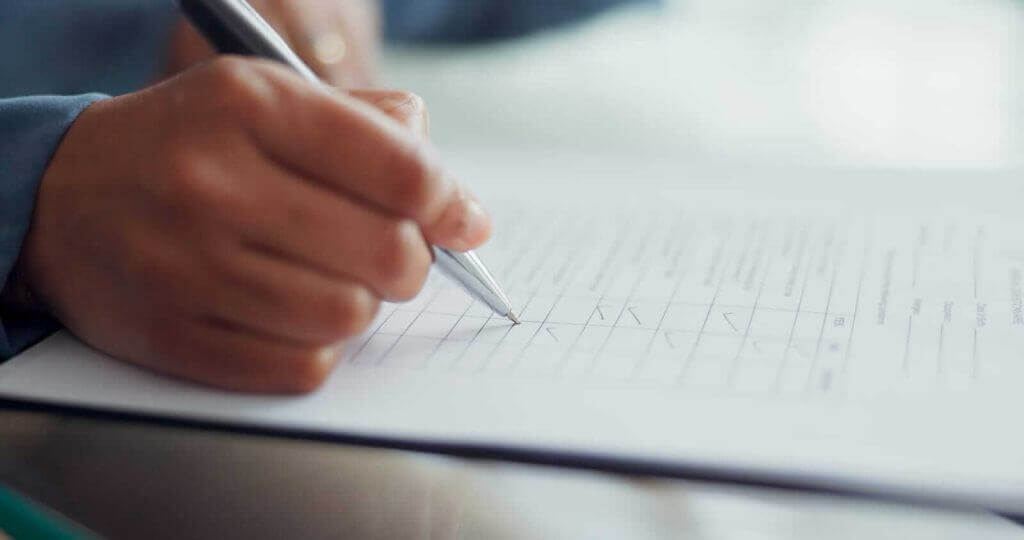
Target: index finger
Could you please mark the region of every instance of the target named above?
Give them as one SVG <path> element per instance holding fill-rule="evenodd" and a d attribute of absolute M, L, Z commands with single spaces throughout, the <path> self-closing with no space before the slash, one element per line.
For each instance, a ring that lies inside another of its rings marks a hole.
<path fill-rule="evenodd" d="M 419 224 L 427 240 L 433 244 L 460 251 L 474 248 L 489 237 L 491 224 L 486 214 L 466 189 L 451 179 L 444 171 L 435 151 L 429 142 L 417 136 L 377 109 L 353 97 L 315 87 L 283 67 L 262 62 L 246 62 L 258 67 L 268 84 L 261 85 L 258 114 L 249 115 L 248 125 L 253 137 L 264 152 L 302 176 L 324 184 L 391 213 L 412 219 Z"/>

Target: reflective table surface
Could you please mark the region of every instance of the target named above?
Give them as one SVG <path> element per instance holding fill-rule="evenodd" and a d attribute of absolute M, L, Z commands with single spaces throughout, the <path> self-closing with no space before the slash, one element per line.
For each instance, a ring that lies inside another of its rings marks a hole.
<path fill-rule="evenodd" d="M 955 512 L 817 495 L 481 461 L 438 457 L 395 451 L 44 414 L 0 411 L 0 481 L 106 536 L 117 538 L 620 538 L 779 539 L 867 538 L 936 539 L 985 538 L 993 540 L 1024 538 L 1024 527 L 985 512 Z"/>

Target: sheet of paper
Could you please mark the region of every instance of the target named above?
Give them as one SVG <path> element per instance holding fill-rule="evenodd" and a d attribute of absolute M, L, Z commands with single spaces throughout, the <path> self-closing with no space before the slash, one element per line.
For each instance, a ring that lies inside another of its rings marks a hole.
<path fill-rule="evenodd" d="M 514 326 L 468 298 L 458 287 L 442 278 L 432 280 L 419 298 L 408 304 L 386 306 L 370 334 L 345 356 L 346 363 L 364 369 L 401 368 L 486 377 L 544 377 L 568 383 L 607 381 L 718 393 L 746 393 L 764 396 L 859 396 L 901 387 L 970 388 L 982 377 L 999 377 L 1009 360 L 1001 348 L 1021 345 L 1021 259 L 998 259 L 994 250 L 1002 249 L 996 225 L 951 217 L 916 219 L 748 211 L 725 214 L 687 206 L 681 201 L 548 207 L 510 204 L 500 227 L 515 232 L 485 251 L 513 299 L 523 324 Z"/>
<path fill-rule="evenodd" d="M 889 181 L 849 186 L 849 178 L 809 179 L 821 194 L 857 192 L 843 201 L 762 187 L 781 178 L 749 178 L 708 188 L 672 177 L 611 187 L 581 178 L 560 183 L 531 170 L 536 181 L 481 186 L 497 218 L 497 238 L 480 253 L 509 292 L 524 324 L 516 326 L 492 314 L 442 277 L 433 275 L 420 297 L 406 304 L 385 306 L 365 335 L 352 342 L 323 390 L 301 397 L 240 396 L 173 381 L 109 359 L 61 333 L 0 367 L 0 396 L 294 431 L 596 457 L 684 471 L 707 470 L 732 478 L 980 502 L 997 508 L 1024 511 L 1024 438 L 1014 426 L 1024 401 L 1018 386 L 1024 371 L 1024 236 L 1024 224 L 1009 212 L 978 210 L 957 197 L 936 205 L 913 193 L 896 196 Z"/>

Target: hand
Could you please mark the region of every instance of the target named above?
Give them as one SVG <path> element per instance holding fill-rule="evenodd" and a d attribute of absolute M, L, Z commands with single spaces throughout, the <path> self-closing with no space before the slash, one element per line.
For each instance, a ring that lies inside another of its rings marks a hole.
<path fill-rule="evenodd" d="M 19 267 L 33 291 L 70 330 L 95 347 L 123 359 L 169 374 L 230 389 L 273 392 L 309 392 L 325 378 L 345 340 L 366 328 L 382 299 L 407 300 L 420 290 L 432 261 L 427 242 L 455 250 L 473 249 L 489 236 L 490 221 L 470 195 L 445 175 L 425 138 L 394 120 L 419 130 L 425 125 L 422 104 L 415 96 L 398 92 L 335 93 L 313 88 L 287 69 L 270 62 L 223 57 L 149 89 L 93 104 L 72 125 L 45 173 Z"/>
<path fill-rule="evenodd" d="M 372 85 L 380 26 L 376 0 L 250 0 L 250 4 L 275 28 L 303 60 L 325 81 L 340 88 L 363 87 Z M 168 74 L 174 74 L 214 56 L 214 51 L 184 18 L 175 30 L 169 55 Z"/>

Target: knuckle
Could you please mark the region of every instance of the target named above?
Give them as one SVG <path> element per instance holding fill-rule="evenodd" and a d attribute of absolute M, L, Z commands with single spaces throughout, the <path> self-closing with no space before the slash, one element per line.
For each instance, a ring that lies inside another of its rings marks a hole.
<path fill-rule="evenodd" d="M 238 213 L 249 209 L 254 201 L 238 188 L 235 175 L 223 173 L 225 169 L 219 158 L 206 151 L 196 148 L 177 147 L 166 151 L 162 159 L 162 170 L 150 182 L 149 189 L 162 207 L 176 214 L 191 218 L 201 218 L 205 220 L 237 217 Z"/>
<path fill-rule="evenodd" d="M 203 175 L 202 157 L 196 153 L 183 148 L 167 149 L 163 159 L 163 174 L 157 177 L 155 182 L 160 189 L 162 194 L 169 195 L 183 194 L 188 192 L 190 188 L 194 187 Z"/>
<path fill-rule="evenodd" d="M 246 86 L 253 77 L 251 62 L 243 58 L 235 56 L 220 56 L 209 63 L 206 72 L 206 81 L 210 87 L 208 90 L 215 92 L 225 91 L 230 92 Z"/>
<path fill-rule="evenodd" d="M 207 90 L 217 109 L 230 115 L 245 118 L 263 115 L 272 108 L 274 101 L 274 90 L 270 75 L 271 70 L 267 69 L 261 62 L 237 57 L 226 56 L 211 62 L 207 82 L 210 86 Z"/>
<path fill-rule="evenodd" d="M 388 224 L 382 231 L 383 237 L 380 242 L 375 243 L 377 247 L 374 259 L 375 265 L 374 269 L 382 289 L 390 297 L 401 300 L 412 298 L 422 286 L 431 263 L 431 258 L 419 227 L 411 220 L 396 220 Z"/>
<path fill-rule="evenodd" d="M 187 212 L 210 217 L 231 214 L 230 210 L 239 205 L 239 193 L 232 189 L 232 182 L 228 176 L 214 173 L 202 159 L 196 159 L 190 164 L 182 164 L 177 166 L 179 173 L 176 184 L 178 206 Z"/>

